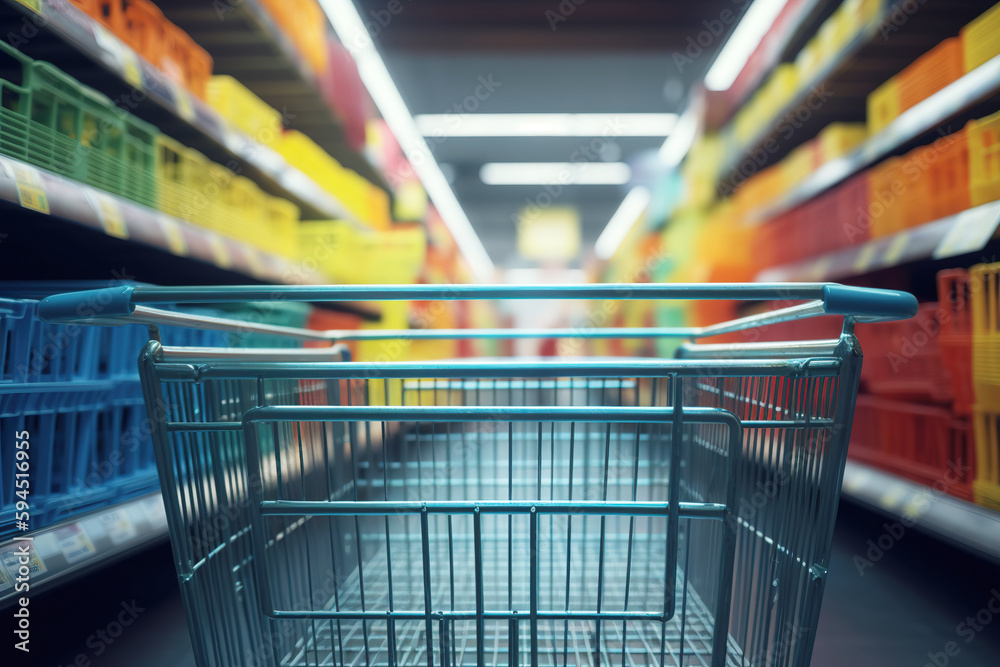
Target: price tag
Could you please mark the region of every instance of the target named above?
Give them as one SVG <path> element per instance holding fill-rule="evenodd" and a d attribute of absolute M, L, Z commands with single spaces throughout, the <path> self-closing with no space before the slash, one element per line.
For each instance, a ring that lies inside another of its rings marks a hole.
<path fill-rule="evenodd" d="M 880 502 L 883 507 L 887 509 L 893 509 L 897 506 L 904 496 L 904 492 L 902 488 L 898 486 L 891 486 L 884 491 L 880 499 Z"/>
<path fill-rule="evenodd" d="M 892 239 L 883 256 L 883 266 L 893 266 L 898 263 L 909 242 L 910 236 L 906 231 L 898 234 Z"/>
<path fill-rule="evenodd" d="M 196 114 L 190 95 L 182 86 L 175 84 L 172 87 L 173 96 L 177 109 L 179 115 L 186 120 L 191 121 L 195 120 Z"/>
<path fill-rule="evenodd" d="M 188 248 L 179 224 L 175 219 L 165 215 L 159 215 L 158 221 L 166 239 L 167 247 L 173 254 L 182 256 L 188 254 Z"/>
<path fill-rule="evenodd" d="M 105 233 L 116 238 L 125 239 L 129 237 L 125 220 L 118 202 L 113 198 L 105 193 L 94 190 L 85 190 L 86 197 L 97 214 Z"/>
<path fill-rule="evenodd" d="M 20 203 L 24 207 L 46 214 L 50 213 L 49 201 L 45 191 L 40 172 L 32 166 L 21 164 L 12 164 Z"/>
<path fill-rule="evenodd" d="M 18 570 L 20 566 L 20 550 L 25 541 L 16 541 L 16 545 L 4 551 L 0 555 L 3 565 L 10 577 L 16 578 Z M 47 568 L 43 561 L 38 555 L 33 544 L 28 541 L 28 548 L 29 560 L 28 565 L 31 577 L 47 572 Z"/>
<path fill-rule="evenodd" d="M 864 273 L 870 266 L 876 255 L 876 244 L 868 243 L 861 247 L 852 266 L 855 273 Z"/>
<path fill-rule="evenodd" d="M 955 216 L 952 226 L 933 252 L 933 259 L 940 259 L 981 250 L 992 237 L 1000 223 L 1000 205 L 992 203 L 961 212 Z"/>
<path fill-rule="evenodd" d="M 56 530 L 54 534 L 59 547 L 69 564 L 74 564 L 94 554 L 96 550 L 90 539 L 78 524 L 72 524 Z"/>
<path fill-rule="evenodd" d="M 105 530 L 112 543 L 117 546 L 136 537 L 137 531 L 132 521 L 125 512 L 115 511 L 101 516 L 102 523 Z"/>
<path fill-rule="evenodd" d="M 16 0 L 21 4 L 36 13 L 40 14 L 42 13 L 41 0 Z"/>
<path fill-rule="evenodd" d="M 825 279 L 831 267 L 833 260 L 830 255 L 825 255 L 815 261 L 809 272 L 812 280 L 820 281 Z"/>
<path fill-rule="evenodd" d="M 125 81 L 135 88 L 143 89 L 142 69 L 137 55 L 100 24 L 94 23 L 92 27 L 98 45 L 111 56 L 113 60 L 120 68 Z"/>
<path fill-rule="evenodd" d="M 230 268 L 232 261 L 226 242 L 220 236 L 213 234 L 209 234 L 208 239 L 214 261 L 220 268 Z"/>
<path fill-rule="evenodd" d="M 157 496 L 145 499 L 142 505 L 146 520 L 152 525 L 157 526 L 166 526 L 166 518 L 162 498 L 158 495 Z"/>

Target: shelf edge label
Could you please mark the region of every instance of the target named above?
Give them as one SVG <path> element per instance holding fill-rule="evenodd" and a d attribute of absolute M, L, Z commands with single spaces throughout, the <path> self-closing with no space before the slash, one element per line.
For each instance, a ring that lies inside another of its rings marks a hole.
<path fill-rule="evenodd" d="M 117 201 L 107 194 L 87 188 L 85 195 L 95 212 L 106 234 L 121 239 L 129 239 L 127 227 L 122 211 Z"/>
<path fill-rule="evenodd" d="M 16 163 L 10 165 L 15 175 L 15 182 L 21 206 L 47 215 L 50 214 L 50 206 L 40 172 L 32 166 Z"/>

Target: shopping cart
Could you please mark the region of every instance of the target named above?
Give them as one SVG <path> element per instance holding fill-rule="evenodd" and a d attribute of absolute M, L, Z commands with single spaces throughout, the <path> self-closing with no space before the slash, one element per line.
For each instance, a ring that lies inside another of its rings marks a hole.
<path fill-rule="evenodd" d="M 157 310 L 155 304 L 282 299 L 309 301 L 566 298 L 571 299 L 726 299 L 803 301 L 764 315 L 701 328 L 317 332 L 262 326 L 268 333 L 338 342 L 363 339 L 393 339 L 464 337 L 679 337 L 689 339 L 676 359 L 491 359 L 425 363 L 347 361 L 341 349 L 228 350 L 163 347 L 154 337 L 141 353 L 140 364 L 177 568 L 198 665 L 566 665 L 808 665 L 818 619 L 862 356 L 853 331 L 855 321 L 912 317 L 917 306 L 910 294 L 828 285 L 643 285 L 593 286 L 457 286 L 134 288 L 49 298 L 40 311 L 48 319 L 80 321 L 80 301 L 100 299 L 101 320 L 246 328 L 251 325 Z M 711 345 L 693 340 L 823 313 L 843 315 L 843 333 L 837 340 Z"/>

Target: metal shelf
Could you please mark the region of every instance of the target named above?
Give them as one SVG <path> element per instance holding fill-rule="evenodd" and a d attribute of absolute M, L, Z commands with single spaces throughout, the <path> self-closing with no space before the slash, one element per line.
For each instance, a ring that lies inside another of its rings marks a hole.
<path fill-rule="evenodd" d="M 845 468 L 842 490 L 843 498 L 898 520 L 904 520 L 918 530 L 929 533 L 987 560 L 1000 563 L 1000 513 L 968 502 L 864 464 L 849 460 Z"/>
<path fill-rule="evenodd" d="M 166 17 L 184 30 L 214 58 L 214 73 L 232 75 L 259 97 L 286 116 L 288 127 L 302 132 L 312 139 L 346 168 L 351 169 L 381 188 L 391 190 L 384 177 L 365 155 L 350 147 L 345 139 L 341 120 L 327 103 L 320 91 L 317 75 L 303 58 L 291 39 L 279 28 L 265 8 L 256 0 L 242 0 L 238 2 L 213 3 L 202 0 L 173 0 L 159 4 Z"/>
<path fill-rule="evenodd" d="M 0 200 L 76 225 L 87 227 L 128 243 L 154 247 L 178 257 L 196 260 L 241 277 L 268 283 L 314 284 L 324 282 L 320 275 L 305 269 L 290 260 L 260 250 L 193 224 L 5 156 L 0 156 Z M 6 241 L 12 244 L 17 238 Z"/>
<path fill-rule="evenodd" d="M 167 524 L 163 503 L 159 491 L 151 494 L 110 506 L 0 544 L 0 607 L 10 604 L 15 597 L 30 596 L 45 588 L 62 583 L 86 572 L 106 566 L 114 560 L 168 537 Z M 26 593 L 15 588 L 18 566 L 17 553 L 25 548 L 29 550 L 31 573 L 28 581 L 29 589 Z"/>
<path fill-rule="evenodd" d="M 969 108 L 1000 91 L 1000 57 L 999 55 L 902 114 L 883 130 L 848 155 L 825 164 L 794 189 L 770 205 L 753 213 L 752 217 L 757 220 L 771 219 L 807 201 L 829 189 Z"/>
<path fill-rule="evenodd" d="M 40 24 L 38 35 L 17 45 L 32 57 L 53 62 L 79 80 L 105 93 L 119 106 L 156 125 L 166 134 L 204 153 L 210 158 L 255 181 L 268 193 L 291 200 L 302 209 L 304 217 L 349 219 L 358 222 L 345 206 L 304 173 L 288 164 L 278 153 L 233 128 L 210 107 L 168 78 L 90 17 L 65 0 L 39 0 L 40 16 L 34 18 L 31 10 L 18 0 L 5 0 L 0 5 L 0 13 L 6 19 L 20 14 Z"/>
<path fill-rule="evenodd" d="M 983 4 L 965 0 L 926 0 L 915 13 L 905 14 L 907 19 L 899 28 L 890 19 L 902 3 L 898 0 L 885 2 L 881 17 L 860 32 L 808 82 L 802 82 L 797 93 L 752 140 L 732 152 L 729 161 L 721 168 L 716 184 L 721 194 L 728 195 L 744 180 L 740 170 L 747 165 L 756 173 L 779 161 L 798 145 L 816 136 L 822 128 L 833 122 L 863 122 L 866 117 L 866 100 L 869 93 L 938 43 L 944 35 L 955 35 L 967 23 L 983 12 Z M 821 93 L 822 103 L 807 104 L 816 93 Z M 795 112 L 804 108 L 809 112 L 795 118 Z M 782 122 L 791 115 L 795 123 Z"/>
<path fill-rule="evenodd" d="M 993 238 L 1000 223 L 1000 201 L 982 205 L 945 218 L 887 236 L 787 265 L 766 269 L 757 275 L 756 280 L 761 282 L 818 281 L 842 279 L 925 259 L 942 259 L 979 251 Z"/>

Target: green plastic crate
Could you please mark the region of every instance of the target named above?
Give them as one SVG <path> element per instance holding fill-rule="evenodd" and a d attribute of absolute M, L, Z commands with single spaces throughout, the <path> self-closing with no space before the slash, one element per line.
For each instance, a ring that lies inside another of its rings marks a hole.
<path fill-rule="evenodd" d="M 0 153 L 152 207 L 157 205 L 157 186 L 155 178 L 155 140 L 158 133 L 155 127 L 114 106 L 107 97 L 80 83 L 49 63 L 32 60 L 0 41 L 0 60 L 4 61 L 3 73 L 11 78 L 20 73 L 20 82 L 1 78 L 2 106 L 0 113 Z"/>

